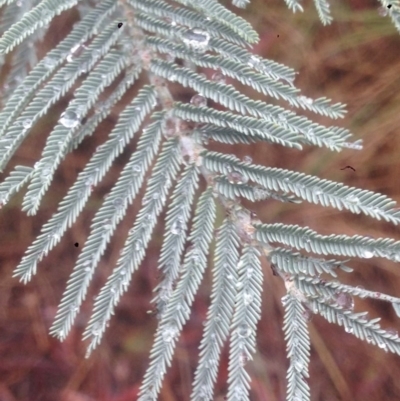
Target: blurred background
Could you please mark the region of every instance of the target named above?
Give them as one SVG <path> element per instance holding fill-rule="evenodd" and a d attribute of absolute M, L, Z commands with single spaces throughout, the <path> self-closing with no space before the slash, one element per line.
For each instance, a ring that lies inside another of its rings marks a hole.
<path fill-rule="evenodd" d="M 85 359 L 85 343 L 81 341 L 81 334 L 89 317 L 94 298 L 115 265 L 127 234 L 140 205 L 135 201 L 120 225 L 101 262 L 76 324 L 64 343 L 47 335 L 67 280 L 90 231 L 90 222 L 136 145 L 134 140 L 118 159 L 101 184 L 95 188 L 83 213 L 54 250 L 39 264 L 38 273 L 27 286 L 11 276 L 27 248 L 40 233 L 41 226 L 49 219 L 98 145 L 104 142 L 122 107 L 130 100 L 126 97 L 99 129 L 62 163 L 37 215 L 29 218 L 20 210 L 23 193 L 16 196 L 0 212 L 0 401 L 93 401 L 126 401 L 135 399 L 146 368 L 157 322 L 156 317 L 148 313 L 151 308 L 152 290 L 158 281 L 157 262 L 163 234 L 163 225 L 159 223 L 143 264 L 134 276 L 128 291 L 122 298 L 102 343 L 89 359 Z M 400 201 L 400 140 L 398 129 L 400 122 L 400 35 L 379 8 L 378 1 L 362 0 L 330 1 L 334 21 L 331 26 L 323 27 L 311 1 L 304 1 L 305 13 L 292 13 L 281 0 L 253 0 L 247 10 L 234 9 L 252 23 L 260 35 L 260 43 L 254 47 L 254 53 L 290 66 L 299 72 L 295 82 L 305 96 L 316 98 L 324 96 L 346 104 L 348 112 L 344 119 L 338 121 L 303 113 L 322 124 L 346 127 L 354 133 L 354 140 L 363 138 L 365 148 L 361 151 L 351 150 L 335 153 L 320 148 L 306 147 L 302 152 L 271 145 L 233 146 L 210 144 L 210 148 L 253 158 L 253 162 L 273 167 L 286 168 L 382 193 Z M 400 358 L 359 340 L 317 315 L 309 324 L 311 339 L 310 385 L 312 401 L 383 401 L 400 399 Z M 282 330 L 282 306 L 280 300 L 285 293 L 283 283 L 272 275 L 268 264 L 263 262 L 264 276 L 263 309 L 257 337 L 258 352 L 247 366 L 252 379 L 251 401 L 285 401 L 287 362 Z M 263 201 L 250 206 L 265 223 L 280 222 L 308 226 L 322 234 L 356 234 L 400 239 L 399 228 L 366 216 L 305 203 L 299 205 Z M 163 401 L 189 400 L 203 326 L 210 299 L 211 272 L 207 271 L 194 304 L 192 315 L 180 338 L 173 363 L 165 378 L 159 399 Z M 340 273 L 340 281 L 400 297 L 400 270 L 398 265 L 383 259 L 373 258 L 348 262 L 354 270 L 353 274 Z M 69 94 L 54 106 L 46 117 L 41 119 L 0 177 L 2 181 L 17 164 L 33 166 L 40 156 L 48 134 L 73 94 Z M 382 327 L 398 329 L 399 323 L 390 305 L 380 301 L 355 299 L 355 311 L 369 310 L 369 318 L 382 317 Z M 79 15 L 74 11 L 60 15 L 53 22 L 40 49 L 43 54 L 68 33 Z M 222 401 L 226 393 L 228 350 L 225 346 L 214 399 Z M 192 93 L 174 84 L 171 88 L 177 99 L 189 100 Z M 260 95 L 238 84 L 246 94 L 262 99 Z M 144 75 L 133 92 L 147 79 Z M 2 83 L 8 64 L 2 70 Z M 348 164 L 356 170 L 343 169 Z"/>

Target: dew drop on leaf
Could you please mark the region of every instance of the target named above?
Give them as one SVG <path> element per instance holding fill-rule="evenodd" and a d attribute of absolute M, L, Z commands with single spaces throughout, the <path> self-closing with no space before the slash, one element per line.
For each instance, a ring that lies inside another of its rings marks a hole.
<path fill-rule="evenodd" d="M 57 63 L 57 60 L 49 56 L 46 56 L 43 60 L 43 64 L 45 68 L 50 69 L 55 67 Z"/>
<path fill-rule="evenodd" d="M 287 121 L 285 114 L 281 113 L 280 113 L 278 117 L 279 120 L 284 123 Z"/>
<path fill-rule="evenodd" d="M 253 67 L 257 67 L 261 62 L 261 58 L 255 55 L 250 55 L 252 56 L 249 56 L 247 63 L 248 66 Z"/>
<path fill-rule="evenodd" d="M 177 235 L 181 235 L 184 230 L 183 224 L 181 218 L 177 218 L 173 223 L 170 230 L 172 234 Z"/>
<path fill-rule="evenodd" d="M 385 340 L 383 339 L 378 339 L 378 347 L 382 349 L 387 352 L 387 344 Z"/>
<path fill-rule="evenodd" d="M 132 167 L 132 174 L 135 176 L 139 175 L 142 170 L 141 166 L 138 164 L 134 164 Z"/>
<path fill-rule="evenodd" d="M 123 205 L 123 199 L 119 197 L 118 197 L 114 199 L 112 203 L 113 203 L 114 207 L 118 209 L 122 207 Z"/>
<path fill-rule="evenodd" d="M 352 296 L 350 294 L 346 293 L 338 293 L 336 297 L 336 303 L 343 308 L 351 310 L 354 308 L 354 300 Z"/>
<path fill-rule="evenodd" d="M 312 313 L 309 309 L 305 309 L 302 313 L 303 318 L 308 322 L 312 320 Z"/>
<path fill-rule="evenodd" d="M 194 106 L 201 107 L 206 107 L 207 105 L 207 99 L 203 96 L 199 94 L 196 94 L 191 98 L 190 103 L 194 105 Z"/>
<path fill-rule="evenodd" d="M 142 240 L 139 239 L 135 241 L 135 251 L 140 251 L 143 247 Z"/>
<path fill-rule="evenodd" d="M 176 326 L 171 324 L 165 327 L 162 332 L 162 335 L 164 342 L 171 342 L 177 334 L 178 332 L 178 330 Z"/>
<path fill-rule="evenodd" d="M 45 181 L 50 177 L 51 173 L 52 165 L 49 163 L 48 163 L 44 165 L 41 173 L 41 177 L 42 181 Z"/>
<path fill-rule="evenodd" d="M 246 177 L 238 171 L 233 170 L 227 174 L 228 181 L 232 184 L 244 184 L 248 182 L 248 178 Z"/>
<path fill-rule="evenodd" d="M 30 119 L 25 119 L 22 124 L 25 129 L 29 129 L 32 125 L 32 120 Z"/>
<path fill-rule="evenodd" d="M 297 358 L 295 362 L 294 361 L 294 366 L 297 372 L 302 372 L 304 368 L 304 364 L 301 360 Z"/>
<path fill-rule="evenodd" d="M 200 52 L 205 52 L 207 48 L 210 39 L 210 35 L 208 32 L 198 28 L 194 28 L 187 31 L 183 36 L 183 40 L 184 44 L 195 51 Z"/>
<path fill-rule="evenodd" d="M 358 292 L 358 294 L 357 295 L 361 298 L 366 298 L 366 294 L 363 292 L 365 289 L 364 287 L 359 285 L 360 286 L 356 286 L 356 288 Z"/>
<path fill-rule="evenodd" d="M 250 327 L 246 324 L 243 324 L 239 326 L 237 330 L 238 334 L 241 338 L 247 338 L 251 335 L 251 331 Z"/>
<path fill-rule="evenodd" d="M 251 292 L 246 291 L 243 295 L 243 302 L 245 306 L 249 306 L 252 303 L 253 299 L 253 294 L 249 293 Z"/>
<path fill-rule="evenodd" d="M 218 71 L 214 73 L 211 78 L 213 82 L 225 84 L 226 83 L 226 79 L 224 75 L 220 72 Z"/>
<path fill-rule="evenodd" d="M 59 121 L 62 125 L 68 128 L 72 128 L 76 127 L 79 123 L 79 119 L 77 114 L 73 111 L 68 110 L 61 114 Z"/>
<path fill-rule="evenodd" d="M 91 331 L 94 336 L 96 336 L 100 335 L 101 329 L 100 325 L 97 321 L 92 327 Z"/>
<path fill-rule="evenodd" d="M 374 257 L 374 253 L 372 251 L 365 249 L 363 249 L 361 254 L 363 258 L 365 258 L 369 259 L 373 257 Z"/>
<path fill-rule="evenodd" d="M 164 119 L 162 123 L 161 129 L 163 134 L 166 138 L 169 138 L 175 135 L 178 131 L 179 124 L 179 120 L 175 117 L 169 117 L 165 119 Z"/>
<path fill-rule="evenodd" d="M 253 163 L 252 162 L 252 158 L 249 156 L 247 155 L 243 157 L 243 162 L 247 164 Z"/>
<path fill-rule="evenodd" d="M 353 328 L 350 322 L 344 322 L 344 328 L 345 332 L 349 333 L 353 333 Z"/>
<path fill-rule="evenodd" d="M 309 98 L 305 96 L 299 96 L 298 99 L 301 103 L 308 105 L 312 105 L 313 103 L 313 99 Z"/>
<path fill-rule="evenodd" d="M 345 200 L 349 203 L 355 205 L 359 204 L 359 198 L 357 196 L 353 195 L 349 195 L 345 197 Z"/>
<path fill-rule="evenodd" d="M 249 359 L 248 355 L 244 352 L 242 352 L 239 356 L 239 365 L 242 367 L 244 367 L 247 363 L 249 360 Z"/>

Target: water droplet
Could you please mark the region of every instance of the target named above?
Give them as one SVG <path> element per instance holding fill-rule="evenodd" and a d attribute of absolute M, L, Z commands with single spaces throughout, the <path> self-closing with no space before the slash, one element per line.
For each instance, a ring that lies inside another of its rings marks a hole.
<path fill-rule="evenodd" d="M 185 45 L 198 52 L 205 52 L 207 48 L 210 38 L 210 34 L 207 32 L 201 29 L 197 28 L 192 28 L 194 29 L 189 29 L 183 36 L 183 41 Z"/>
<path fill-rule="evenodd" d="M 238 335 L 242 338 L 248 338 L 251 334 L 252 330 L 250 328 L 247 324 L 243 324 L 239 326 L 237 330 Z"/>
<path fill-rule="evenodd" d="M 78 67 L 78 70 L 79 74 L 83 74 L 88 72 L 90 69 L 90 63 L 86 62 L 81 62 Z"/>
<path fill-rule="evenodd" d="M 50 18 L 52 18 L 53 14 L 49 9 L 43 9 L 41 13 L 41 19 L 45 21 L 49 19 Z"/>
<path fill-rule="evenodd" d="M 303 401 L 303 395 L 302 397 L 301 393 L 298 393 L 294 395 L 293 401 Z"/>
<path fill-rule="evenodd" d="M 340 307 L 351 310 L 354 308 L 354 300 L 352 296 L 350 294 L 341 292 L 343 293 L 336 294 L 336 302 Z"/>
<path fill-rule="evenodd" d="M 110 292 L 113 294 L 115 294 L 117 290 L 117 286 L 118 287 L 116 283 L 113 283 L 110 287 Z"/>
<path fill-rule="evenodd" d="M 85 184 L 86 186 L 90 186 L 93 185 L 94 181 L 94 177 L 92 176 L 90 176 L 86 179 Z"/>
<path fill-rule="evenodd" d="M 96 49 L 93 50 L 91 54 L 92 58 L 95 60 L 96 60 L 101 57 L 101 50 L 96 48 Z"/>
<path fill-rule="evenodd" d="M 302 315 L 307 322 L 311 321 L 312 319 L 312 313 L 309 309 L 305 309 L 302 313 Z"/>
<path fill-rule="evenodd" d="M 286 295 L 281 298 L 281 302 L 283 306 L 287 305 L 287 304 L 289 301 L 290 296 L 288 295 Z"/>
<path fill-rule="evenodd" d="M 387 353 L 387 344 L 385 340 L 383 339 L 378 339 L 378 347 L 386 351 Z"/>
<path fill-rule="evenodd" d="M 359 204 L 359 198 L 357 196 L 353 195 L 349 195 L 345 197 L 345 200 L 349 203 L 353 205 L 355 205 Z"/>
<path fill-rule="evenodd" d="M 390 255 L 390 259 L 394 261 L 395 262 L 400 262 L 400 254 L 398 253 L 393 253 Z"/>
<path fill-rule="evenodd" d="M 207 105 L 207 99 L 203 96 L 199 94 L 196 94 L 191 98 L 190 103 L 194 105 L 194 106 L 201 107 L 206 107 Z"/>
<path fill-rule="evenodd" d="M 231 281 L 235 278 L 234 277 L 231 273 L 227 275 L 226 278 Z"/>
<path fill-rule="evenodd" d="M 86 50 L 86 46 L 79 44 L 74 45 L 71 50 L 66 59 L 69 62 L 73 61 L 74 58 L 79 57 L 82 53 L 85 48 Z"/>
<path fill-rule="evenodd" d="M 49 56 L 46 56 L 43 60 L 43 64 L 45 68 L 50 69 L 55 67 L 57 63 L 57 60 Z"/>
<path fill-rule="evenodd" d="M 242 367 L 244 367 L 247 363 L 249 361 L 249 357 L 245 352 L 241 352 L 243 353 L 240 353 L 239 358 L 239 365 Z"/>
<path fill-rule="evenodd" d="M 312 105 L 313 103 L 313 99 L 310 98 L 305 96 L 299 96 L 298 99 L 301 103 L 308 105 Z"/>
<path fill-rule="evenodd" d="M 166 342 L 171 342 L 178 333 L 178 329 L 174 324 L 173 326 L 172 324 L 165 327 L 162 332 L 162 337 L 165 343 Z"/>
<path fill-rule="evenodd" d="M 245 306 L 249 306 L 253 300 L 253 294 L 247 291 L 245 291 L 243 295 L 243 302 Z"/>
<path fill-rule="evenodd" d="M 195 398 L 198 399 L 201 401 L 205 401 L 209 400 L 210 396 L 209 398 L 210 387 L 206 385 L 202 385 L 200 388 L 199 392 L 198 397 Z"/>
<path fill-rule="evenodd" d="M 249 156 L 247 155 L 243 157 L 243 162 L 247 164 L 251 164 L 252 162 L 252 158 Z"/>
<path fill-rule="evenodd" d="M 311 138 L 315 137 L 315 134 L 313 128 L 309 128 L 305 134 L 306 137 Z"/>
<path fill-rule="evenodd" d="M 135 251 L 139 251 L 143 248 L 143 244 L 141 239 L 139 239 L 135 241 L 135 245 L 134 247 Z"/>
<path fill-rule="evenodd" d="M 347 142 L 343 142 L 342 146 L 350 149 L 354 149 L 359 150 L 363 149 L 362 142 L 362 140 L 361 139 L 351 143 Z"/>
<path fill-rule="evenodd" d="M 247 278 L 251 278 L 252 274 L 253 276 L 254 268 L 250 267 L 251 268 L 248 268 L 246 272 Z"/>
<path fill-rule="evenodd" d="M 170 230 L 172 234 L 177 235 L 179 235 L 183 233 L 184 229 L 183 222 L 181 217 L 178 217 L 173 223 Z"/>
<path fill-rule="evenodd" d="M 248 182 L 248 178 L 246 177 L 241 173 L 239 171 L 233 170 L 227 174 L 228 181 L 232 184 L 244 184 Z"/>
<path fill-rule="evenodd" d="M 358 291 L 357 295 L 361 298 L 366 298 L 366 294 L 362 292 L 366 289 L 362 286 L 356 286 L 356 288 Z"/>
<path fill-rule="evenodd" d="M 278 117 L 279 120 L 284 123 L 288 120 L 287 119 L 284 113 L 280 113 Z"/>
<path fill-rule="evenodd" d="M 118 209 L 122 208 L 124 204 L 124 202 L 122 198 L 118 197 L 116 198 L 115 198 L 112 202 L 115 208 Z"/>
<path fill-rule="evenodd" d="M 371 258 L 375 256 L 374 254 L 375 253 L 371 251 L 366 249 L 363 249 L 361 253 L 361 255 L 363 258 L 367 258 L 367 259 Z"/>
<path fill-rule="evenodd" d="M 92 327 L 91 331 L 94 336 L 97 336 L 101 334 L 101 327 L 100 323 L 96 322 Z"/>
<path fill-rule="evenodd" d="M 297 357 L 294 363 L 294 367 L 297 372 L 302 372 L 304 368 L 304 363 L 298 358 Z"/>
<path fill-rule="evenodd" d="M 313 192 L 317 197 L 323 194 L 323 192 L 320 187 L 316 186 L 317 187 L 313 187 L 312 190 Z"/>
<path fill-rule="evenodd" d="M 236 283 L 236 289 L 240 290 L 244 285 L 243 282 L 239 281 Z"/>
<path fill-rule="evenodd" d="M 247 63 L 248 66 L 253 67 L 257 67 L 261 62 L 261 58 L 255 55 L 250 55 L 252 56 L 249 56 Z"/>
<path fill-rule="evenodd" d="M 398 338 L 398 332 L 393 328 L 389 328 L 388 330 L 387 328 L 387 333 L 394 337 L 394 338 Z"/>
<path fill-rule="evenodd" d="M 132 174 L 135 176 L 139 175 L 142 170 L 142 167 L 138 164 L 134 164 L 132 167 Z"/>
<path fill-rule="evenodd" d="M 226 79 L 224 75 L 220 72 L 218 71 L 214 73 L 211 78 L 214 82 L 225 84 L 226 83 Z"/>
<path fill-rule="evenodd" d="M 103 219 L 102 225 L 103 229 L 107 230 L 111 228 L 112 224 L 112 220 L 110 219 L 105 219 L 104 221 Z"/>
<path fill-rule="evenodd" d="M 73 111 L 68 110 L 63 113 L 62 113 L 60 118 L 59 121 L 62 125 L 68 128 L 72 128 L 76 127 L 79 123 L 79 119 L 77 114 Z"/>
<path fill-rule="evenodd" d="M 244 397 L 245 393 L 245 391 L 242 387 L 242 386 L 238 384 L 239 385 L 234 386 L 233 389 L 233 399 L 236 400 L 240 400 L 245 399 L 248 397 Z"/>
<path fill-rule="evenodd" d="M 369 343 L 372 343 L 373 341 L 373 337 L 371 335 L 367 335 L 366 337 L 366 341 Z"/>
<path fill-rule="evenodd" d="M 346 321 L 344 323 L 344 328 L 345 332 L 349 333 L 353 333 L 353 328 L 351 323 Z"/>
<path fill-rule="evenodd" d="M 256 201 L 261 200 L 263 200 L 267 198 L 270 194 L 268 191 L 262 188 L 256 188 L 258 187 L 254 188 L 254 196 Z"/>
<path fill-rule="evenodd" d="M 52 164 L 50 163 L 48 163 L 43 166 L 41 174 L 41 179 L 42 181 L 46 181 L 51 175 L 52 171 Z"/>
<path fill-rule="evenodd" d="M 210 358 L 205 361 L 205 366 L 208 370 L 209 369 L 213 367 L 217 364 L 217 360 L 213 358 Z"/>
<path fill-rule="evenodd" d="M 30 119 L 25 119 L 22 123 L 22 124 L 25 129 L 29 129 L 32 125 L 32 120 Z"/>
<path fill-rule="evenodd" d="M 179 130 L 179 121 L 180 120 L 175 117 L 168 117 L 163 120 L 161 128 L 162 130 L 163 135 L 167 138 L 169 138 L 175 135 Z"/>
<path fill-rule="evenodd" d="M 55 96 L 58 96 L 60 92 L 61 88 L 59 85 L 55 84 L 54 85 L 53 84 L 51 88 L 53 92 L 54 97 Z"/>

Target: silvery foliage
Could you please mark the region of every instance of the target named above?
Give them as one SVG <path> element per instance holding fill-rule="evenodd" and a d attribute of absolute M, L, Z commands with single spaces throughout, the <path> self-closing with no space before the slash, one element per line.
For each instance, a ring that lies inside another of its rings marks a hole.
<path fill-rule="evenodd" d="M 264 141 L 301 150 L 305 144 L 340 151 L 344 148 L 362 149 L 362 140 L 349 141 L 352 135 L 348 130 L 333 126 L 325 127 L 292 110 L 307 110 L 335 119 L 344 117 L 344 104 L 334 104 L 327 98 L 313 99 L 303 96 L 294 84 L 295 73 L 291 68 L 253 54 L 249 49 L 260 39 L 250 25 L 215 0 L 104 0 L 100 1 L 56 0 L 2 0 L 0 51 L 3 56 L 12 51 L 11 72 L 3 88 L 4 106 L 0 113 L 0 167 L 2 171 L 37 121 L 83 77 L 82 81 L 49 136 L 39 161 L 33 166 L 16 166 L 0 185 L 0 204 L 4 206 L 23 185 L 29 184 L 22 207 L 30 216 L 36 213 L 58 166 L 108 116 L 115 105 L 144 72 L 148 81 L 122 112 L 107 141 L 98 148 L 36 240 L 31 245 L 15 271 L 15 276 L 27 283 L 37 271 L 37 265 L 60 240 L 68 227 L 76 221 L 91 192 L 134 136 L 139 138 L 138 145 L 113 188 L 94 217 L 89 235 L 68 282 L 51 329 L 52 335 L 64 341 L 71 329 L 105 248 L 143 185 L 146 189 L 140 210 L 127 238 L 116 266 L 96 299 L 84 336 L 88 341 L 88 355 L 100 342 L 118 301 L 127 290 L 134 271 L 140 267 L 157 221 L 168 200 L 164 237 L 158 267 L 163 273 L 153 300 L 159 320 L 149 364 L 139 395 L 140 400 L 156 399 L 182 329 L 189 317 L 193 301 L 204 274 L 214 233 L 217 203 L 226 209 L 226 217 L 217 230 L 210 305 L 204 330 L 191 398 L 195 400 L 212 400 L 222 346 L 229 340 L 228 400 L 249 400 L 250 379 L 246 369 L 256 350 L 256 329 L 261 313 L 262 272 L 261 261 L 264 257 L 284 283 L 287 293 L 283 298 L 285 336 L 290 363 L 287 378 L 287 401 L 309 400 L 308 371 L 310 344 L 307 322 L 313 312 L 343 327 L 346 331 L 389 352 L 400 353 L 400 340 L 396 334 L 382 329 L 377 319 L 368 320 L 365 312 L 353 313 L 353 297 L 379 298 L 392 304 L 400 317 L 400 299 L 320 278 L 321 274 L 336 276 L 337 268 L 348 272 L 352 269 L 335 256 L 367 258 L 380 257 L 400 262 L 400 243 L 392 239 L 339 235 L 321 235 L 307 227 L 281 224 L 264 224 L 240 203 L 242 198 L 252 201 L 308 202 L 364 214 L 396 224 L 400 223 L 400 212 L 394 208 L 394 202 L 384 195 L 292 171 L 253 164 L 251 159 L 208 150 L 209 140 L 230 144 Z M 38 62 L 36 41 L 42 38 L 54 17 L 76 6 L 81 18 L 64 39 Z M 251 99 L 226 82 L 227 77 L 250 87 L 266 96 L 287 101 L 290 109 Z M 176 82 L 195 91 L 190 103 L 175 101 L 169 89 L 168 82 Z M 396 27 L 400 32 L 399 1 L 380 0 Z M 321 21 L 327 25 L 332 20 L 327 0 L 314 0 Z M 299 1 L 285 0 L 291 11 L 304 11 Z M 103 102 L 99 100 L 101 94 L 120 77 L 119 82 Z M 207 106 L 209 99 L 223 106 L 223 111 Z M 233 0 L 234 6 L 245 7 L 250 0 Z M 198 67 L 214 70 L 207 76 L 198 72 Z M 149 178 L 144 177 L 154 162 Z M 200 191 L 202 180 L 207 187 Z"/>

